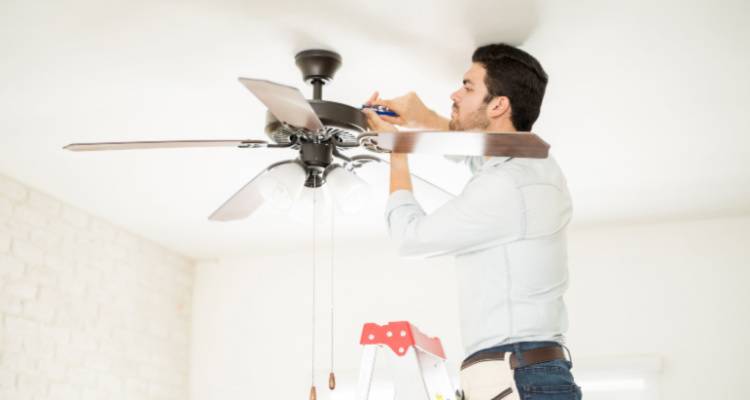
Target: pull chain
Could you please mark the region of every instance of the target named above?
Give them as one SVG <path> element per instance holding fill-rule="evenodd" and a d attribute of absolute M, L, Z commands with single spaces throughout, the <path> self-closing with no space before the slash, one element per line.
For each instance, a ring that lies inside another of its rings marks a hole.
<path fill-rule="evenodd" d="M 311 387 L 309 396 L 310 400 L 317 400 L 316 388 L 314 383 L 315 365 L 315 333 L 316 321 L 315 317 L 316 301 L 316 209 L 317 211 L 316 202 L 316 197 L 317 191 L 316 186 L 316 175 L 313 173 L 313 205 L 312 232 L 313 236 L 312 241 L 313 246 L 312 275 L 312 329 L 311 360 Z"/>
<path fill-rule="evenodd" d="M 334 242 L 334 232 L 335 212 L 334 203 L 332 200 L 331 205 L 331 238 L 330 236 L 331 246 L 330 272 L 329 276 L 330 282 L 330 363 L 330 369 L 328 385 L 330 390 L 335 390 L 336 384 L 335 375 L 333 371 L 334 367 Z"/>

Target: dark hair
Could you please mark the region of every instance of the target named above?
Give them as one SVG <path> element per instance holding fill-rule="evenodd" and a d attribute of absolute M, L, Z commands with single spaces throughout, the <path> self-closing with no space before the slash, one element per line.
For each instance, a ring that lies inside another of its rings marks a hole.
<path fill-rule="evenodd" d="M 526 52 L 510 45 L 501 43 L 487 45 L 477 48 L 473 54 L 472 61 L 483 65 L 487 71 L 485 81 L 488 91 L 485 103 L 498 96 L 505 96 L 510 99 L 511 107 L 511 120 L 516 130 L 523 131 L 530 131 L 539 114 L 548 78 L 540 63 L 532 56 Z"/>

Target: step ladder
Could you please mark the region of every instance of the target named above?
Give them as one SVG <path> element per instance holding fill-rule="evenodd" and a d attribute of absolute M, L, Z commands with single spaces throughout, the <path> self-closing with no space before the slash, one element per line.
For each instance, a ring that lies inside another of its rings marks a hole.
<path fill-rule="evenodd" d="M 456 400 L 456 392 L 449 377 L 445 363 L 445 354 L 439 338 L 435 337 L 428 337 L 407 321 L 396 321 L 382 326 L 374 323 L 366 323 L 363 327 L 360 343 L 363 347 L 363 353 L 357 390 L 357 400 L 369 400 L 370 391 L 377 352 L 382 346 L 387 346 L 398 356 L 412 359 L 417 362 L 428 400 Z M 411 347 L 413 351 L 408 351 Z"/>

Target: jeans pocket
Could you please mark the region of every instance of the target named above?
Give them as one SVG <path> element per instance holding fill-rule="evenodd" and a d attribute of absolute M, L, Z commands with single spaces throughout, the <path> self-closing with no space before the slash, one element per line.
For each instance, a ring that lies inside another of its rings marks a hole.
<path fill-rule="evenodd" d="M 580 388 L 574 384 L 572 385 L 545 385 L 537 386 L 529 385 L 520 390 L 521 398 L 524 400 L 579 400 L 582 398 Z"/>
<path fill-rule="evenodd" d="M 556 360 L 520 368 L 515 371 L 515 376 L 520 398 L 524 400 L 578 400 L 582 398 L 580 387 L 575 384 L 573 377 L 570 371 L 570 365 L 567 361 L 561 360 Z"/>

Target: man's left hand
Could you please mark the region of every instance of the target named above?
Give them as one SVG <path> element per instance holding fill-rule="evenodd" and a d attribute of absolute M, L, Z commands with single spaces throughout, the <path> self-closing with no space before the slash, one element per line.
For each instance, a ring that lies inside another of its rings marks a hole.
<path fill-rule="evenodd" d="M 367 119 L 368 124 L 371 131 L 388 132 L 394 132 L 398 131 L 395 125 L 389 123 L 385 121 L 374 111 L 370 109 L 364 109 L 363 111 Z"/>

